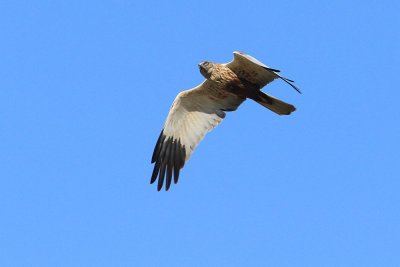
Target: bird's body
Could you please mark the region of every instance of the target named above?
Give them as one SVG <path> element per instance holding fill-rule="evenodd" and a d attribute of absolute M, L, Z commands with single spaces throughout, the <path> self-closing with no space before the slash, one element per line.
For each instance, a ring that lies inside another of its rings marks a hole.
<path fill-rule="evenodd" d="M 213 63 L 208 63 L 214 68 L 212 73 L 208 79 L 203 83 L 206 83 L 205 86 L 201 86 L 200 91 L 205 94 L 211 99 L 215 101 L 221 101 L 229 97 L 239 97 L 245 100 L 246 98 L 246 90 L 250 89 L 250 87 L 246 87 L 241 81 L 236 74 L 223 64 Z"/>
<path fill-rule="evenodd" d="M 247 81 L 247 85 L 245 80 L 241 80 L 234 72 L 223 64 L 214 63 L 210 63 L 214 69 L 208 81 L 210 81 L 208 86 L 204 89 L 212 96 L 219 98 L 224 98 L 230 95 L 235 95 L 244 98 L 248 97 L 252 92 L 257 90 L 256 86 Z"/>
<path fill-rule="evenodd" d="M 279 115 L 288 115 L 295 110 L 294 106 L 263 93 L 260 89 L 267 84 L 277 78 L 281 78 L 297 90 L 295 86 L 290 83 L 291 81 L 277 74 L 277 70 L 271 69 L 252 57 L 240 52 L 234 52 L 235 58 L 232 62 L 225 64 L 206 62 L 199 63 L 200 72 L 206 79 L 202 84 L 194 88 L 180 93 L 175 99 L 154 150 L 152 161 L 155 165 L 151 180 L 152 184 L 159 176 L 158 189 L 160 191 L 166 176 L 166 191 L 170 186 L 173 174 L 175 183 L 178 183 L 179 172 L 205 134 L 219 124 L 225 116 L 225 111 L 234 111 L 244 101 L 249 98 L 268 108 Z"/>

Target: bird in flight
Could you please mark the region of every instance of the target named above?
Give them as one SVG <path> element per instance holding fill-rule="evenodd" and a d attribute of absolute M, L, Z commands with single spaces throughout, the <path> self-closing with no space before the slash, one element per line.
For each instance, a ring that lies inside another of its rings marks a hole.
<path fill-rule="evenodd" d="M 151 162 L 155 164 L 150 183 L 154 183 L 158 179 L 157 191 L 160 191 L 166 177 L 166 192 L 170 188 L 173 175 L 175 185 L 178 181 L 179 173 L 189 159 L 195 148 L 208 132 L 218 125 L 226 116 L 225 112 L 233 111 L 248 98 L 253 100 L 279 115 L 288 115 L 297 109 L 292 105 L 284 102 L 261 91 L 264 86 L 276 79 L 281 79 L 300 93 L 299 89 L 293 85 L 293 81 L 278 75 L 279 70 L 270 68 L 251 56 L 241 52 L 234 53 L 234 60 L 225 64 L 214 63 L 207 61 L 202 62 L 198 65 L 200 72 L 206 79 L 203 83 L 192 89 L 179 93 L 173 103 L 154 150 Z"/>

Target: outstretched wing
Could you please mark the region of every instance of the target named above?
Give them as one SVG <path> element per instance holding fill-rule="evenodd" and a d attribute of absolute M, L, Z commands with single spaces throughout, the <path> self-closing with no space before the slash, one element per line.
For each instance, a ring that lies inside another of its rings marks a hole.
<path fill-rule="evenodd" d="M 152 160 L 155 165 L 151 179 L 151 183 L 154 183 L 158 176 L 158 190 L 161 190 L 164 180 L 164 176 L 166 176 L 166 191 L 170 186 L 173 172 L 174 178 L 174 183 L 178 183 L 179 172 L 190 157 L 195 148 L 204 137 L 206 133 L 210 131 L 220 123 L 226 115 L 224 111 L 234 111 L 245 99 L 234 95 L 230 95 L 223 98 L 216 98 L 209 94 L 209 87 L 214 86 L 207 80 L 199 86 L 190 90 L 182 92 L 175 99 L 160 135 L 153 153 Z"/>
<path fill-rule="evenodd" d="M 273 69 L 270 68 L 251 56 L 241 52 L 237 51 L 233 52 L 234 56 L 234 60 L 225 65 L 232 70 L 239 78 L 244 79 L 254 84 L 258 85 L 260 89 L 275 79 L 280 78 L 290 85 L 297 91 L 301 93 L 297 87 L 292 84 L 294 81 L 288 79 L 283 77 L 278 74 L 279 70 Z"/>

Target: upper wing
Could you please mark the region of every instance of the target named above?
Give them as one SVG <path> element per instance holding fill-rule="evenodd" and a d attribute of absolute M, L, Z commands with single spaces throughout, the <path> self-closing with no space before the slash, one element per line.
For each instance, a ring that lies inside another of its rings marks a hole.
<path fill-rule="evenodd" d="M 173 171 L 174 175 L 174 183 L 178 183 L 179 172 L 191 155 L 195 148 L 204 137 L 206 133 L 210 131 L 220 123 L 226 115 L 224 111 L 234 111 L 246 99 L 231 95 L 224 98 L 215 98 L 209 94 L 207 88 L 213 85 L 207 80 L 199 86 L 190 90 L 182 92 L 175 99 L 160 135 L 153 153 L 152 160 L 155 165 L 151 180 L 152 184 L 159 176 L 158 185 L 158 191 L 162 188 L 165 174 L 166 172 L 166 191 L 170 187 Z"/>
<path fill-rule="evenodd" d="M 283 77 L 278 74 L 279 70 L 272 69 L 270 68 L 251 56 L 241 52 L 237 51 L 233 52 L 234 56 L 234 60 L 226 64 L 238 77 L 246 80 L 252 83 L 257 84 L 261 88 L 271 82 L 275 79 L 280 78 L 290 85 L 297 91 L 301 93 L 297 87 L 292 84 L 294 81 L 288 79 Z"/>

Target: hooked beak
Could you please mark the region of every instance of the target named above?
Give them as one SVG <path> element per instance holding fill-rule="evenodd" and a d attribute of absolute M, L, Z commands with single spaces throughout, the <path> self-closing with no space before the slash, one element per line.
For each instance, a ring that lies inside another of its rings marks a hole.
<path fill-rule="evenodd" d="M 205 75 L 207 72 L 206 68 L 204 67 L 203 63 L 199 63 L 201 64 L 198 64 L 199 69 L 202 74 Z"/>

